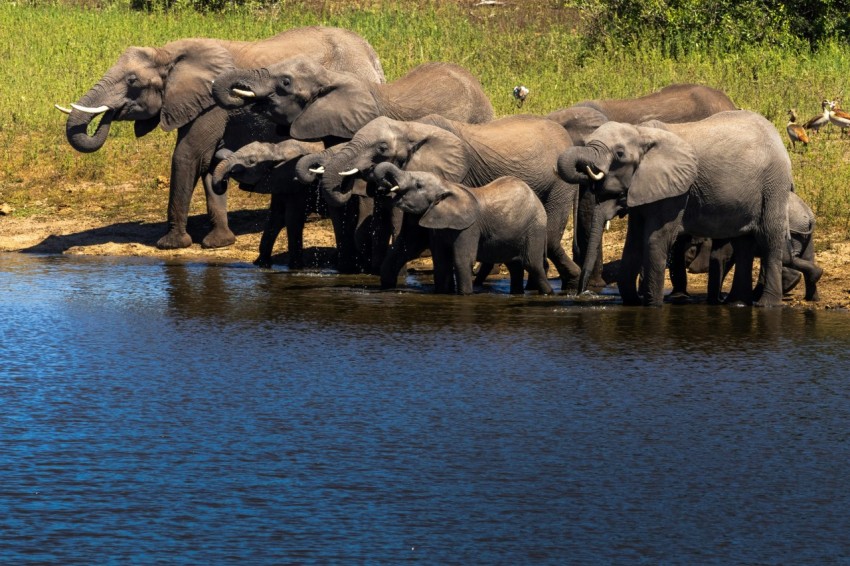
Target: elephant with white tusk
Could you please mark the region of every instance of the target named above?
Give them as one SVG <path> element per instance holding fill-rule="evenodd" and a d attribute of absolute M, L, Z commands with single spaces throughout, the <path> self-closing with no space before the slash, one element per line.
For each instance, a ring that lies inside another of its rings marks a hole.
<path fill-rule="evenodd" d="M 780 305 L 782 298 L 781 270 L 783 253 L 789 232 L 787 208 L 793 185 L 790 160 L 781 137 L 772 124 L 762 116 L 749 111 L 726 111 L 697 122 L 648 126 L 607 121 L 588 137 L 585 146 L 569 148 L 558 159 L 558 173 L 567 181 L 587 183 L 596 201 L 588 249 L 596 249 L 605 223 L 615 214 L 628 214 L 628 226 L 618 281 L 621 296 L 626 304 L 662 305 L 664 276 L 670 249 L 681 232 L 696 237 L 729 240 L 741 246 L 742 253 L 736 253 L 733 294 L 740 302 L 753 303 L 752 275 L 753 257 L 746 245 L 751 241 L 762 259 L 765 289 L 756 303 L 766 306 Z M 587 254 L 582 268 L 580 291 L 594 267 L 595 254 Z M 604 175 L 601 180 L 592 181 L 588 172 Z M 635 284 L 639 274 L 643 277 L 640 294 Z"/>
<path fill-rule="evenodd" d="M 135 121 L 135 134 L 141 137 L 159 126 L 166 131 L 177 130 L 177 140 L 172 154 L 168 211 L 168 231 L 157 243 L 158 247 L 167 249 L 191 246 L 192 240 L 185 230 L 192 195 L 198 180 L 202 179 L 213 230 L 202 239 L 204 247 L 220 247 L 234 243 L 235 237 L 227 225 L 226 197 L 212 192 L 210 174 L 215 164 L 214 153 L 223 148 L 234 150 L 251 141 L 281 141 L 285 138 L 274 124 L 252 113 L 227 111 L 215 105 L 212 95 L 213 82 L 221 73 L 234 69 L 262 66 L 300 54 L 321 65 L 350 72 L 365 81 L 384 82 L 383 70 L 373 49 L 362 37 L 348 30 L 316 26 L 288 30 L 267 39 L 251 42 L 199 38 L 181 39 L 159 47 L 129 47 L 95 85 L 69 108 L 56 107 L 69 113 L 66 125 L 66 137 L 73 148 L 84 153 L 97 151 L 105 144 L 112 121 Z M 88 126 L 100 114 L 101 120 L 93 135 L 88 134 Z"/>

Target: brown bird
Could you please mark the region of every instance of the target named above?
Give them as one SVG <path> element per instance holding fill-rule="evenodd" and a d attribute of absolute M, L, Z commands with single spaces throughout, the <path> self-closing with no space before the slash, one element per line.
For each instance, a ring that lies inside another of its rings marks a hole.
<path fill-rule="evenodd" d="M 786 130 L 791 141 L 793 150 L 796 146 L 796 142 L 800 142 L 805 146 L 807 146 L 809 142 L 809 138 L 805 130 L 801 125 L 796 123 L 797 119 L 796 109 L 788 109 L 789 117 L 789 121 L 786 127 Z"/>
<path fill-rule="evenodd" d="M 841 110 L 836 99 L 836 101 L 830 101 L 830 106 L 829 119 L 831 123 L 841 128 L 841 134 L 844 135 L 844 130 L 850 126 L 850 114 L 847 113 Z"/>
<path fill-rule="evenodd" d="M 830 101 L 826 100 L 821 101 L 822 114 L 813 117 L 806 121 L 802 126 L 806 129 L 818 133 L 821 127 L 825 126 L 830 122 L 829 117 L 830 105 Z"/>

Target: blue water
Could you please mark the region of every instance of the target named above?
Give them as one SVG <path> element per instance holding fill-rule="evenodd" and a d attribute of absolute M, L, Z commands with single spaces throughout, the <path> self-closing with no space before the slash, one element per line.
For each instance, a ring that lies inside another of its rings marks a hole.
<path fill-rule="evenodd" d="M 263 271 L 244 265 L 0 254 L 0 555 L 5 563 L 104 564 L 398 564 L 823 564 L 850 563 L 850 313 L 839 312 L 668 305 L 660 309 L 573 303 L 563 297 L 510 297 L 506 287 L 471 297 L 439 297 L 410 280 L 413 291 L 380 292 L 373 278 Z"/>

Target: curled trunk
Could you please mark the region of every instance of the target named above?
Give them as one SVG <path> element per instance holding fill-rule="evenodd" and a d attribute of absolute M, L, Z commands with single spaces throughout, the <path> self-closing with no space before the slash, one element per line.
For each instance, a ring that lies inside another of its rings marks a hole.
<path fill-rule="evenodd" d="M 609 164 L 608 153 L 603 146 L 596 145 L 592 142 L 586 146 L 570 147 L 559 156 L 556 168 L 559 176 L 568 183 L 583 184 L 589 184 L 602 179 Z"/>
<path fill-rule="evenodd" d="M 340 149 L 333 152 L 333 156 L 324 162 L 324 170 L 320 183 L 322 191 L 328 203 L 337 206 L 342 206 L 347 203 L 351 196 L 355 179 L 362 178 L 360 174 L 350 174 L 356 169 L 355 164 L 358 152 L 347 144 Z"/>
<path fill-rule="evenodd" d="M 222 196 L 227 190 L 229 177 L 232 170 L 239 162 L 239 157 L 236 153 L 232 153 L 228 157 L 221 161 L 219 163 L 215 168 L 212 175 L 212 188 L 215 193 Z"/>
<path fill-rule="evenodd" d="M 100 122 L 93 135 L 89 135 L 88 130 L 89 126 L 98 114 L 82 111 L 74 108 L 69 115 L 66 124 L 66 136 L 69 143 L 76 151 L 83 153 L 90 153 L 99 150 L 104 144 L 108 136 L 111 124 L 115 114 L 115 109 L 110 109 L 101 115 Z M 74 105 L 82 107 L 93 108 L 103 106 L 102 97 L 99 93 L 106 87 L 99 82 Z"/>
<path fill-rule="evenodd" d="M 269 84 L 270 80 L 267 69 L 235 69 L 221 74 L 214 82 L 212 92 L 214 98 L 217 104 L 227 109 L 241 108 L 255 100 L 267 97 L 270 92 Z"/>

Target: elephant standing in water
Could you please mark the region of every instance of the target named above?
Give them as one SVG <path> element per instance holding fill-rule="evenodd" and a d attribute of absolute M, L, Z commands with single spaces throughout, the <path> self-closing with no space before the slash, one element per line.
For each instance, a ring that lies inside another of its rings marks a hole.
<path fill-rule="evenodd" d="M 472 268 L 475 261 L 507 264 L 511 278 L 510 289 L 512 294 L 523 294 L 523 272 L 527 270 L 534 287 L 542 294 L 552 294 L 552 288 L 546 276 L 545 262 L 547 221 L 543 205 L 526 183 L 514 177 L 502 177 L 482 187 L 473 188 L 450 182 L 432 173 L 402 170 L 387 161 L 375 166 L 374 175 L 378 183 L 389 187 L 393 204 L 417 218 L 420 225 L 431 232 L 430 244 L 433 259 L 435 288 L 438 293 L 472 294 L 473 290 Z"/>
<path fill-rule="evenodd" d="M 304 268 L 303 249 L 303 231 L 307 215 L 310 211 L 320 212 L 318 187 L 314 184 L 306 187 L 300 183 L 294 181 L 296 160 L 305 154 L 322 150 L 324 145 L 319 142 L 306 142 L 290 139 L 278 143 L 252 142 L 235 151 L 221 150 L 216 155 L 221 160 L 212 173 L 213 190 L 227 184 L 228 177 L 238 181 L 240 189 L 252 192 L 271 194 L 269 213 L 259 247 L 259 255 L 254 263 L 261 267 L 270 267 L 274 244 L 281 230 L 286 226 L 289 257 L 288 265 L 291 270 Z"/>
<path fill-rule="evenodd" d="M 587 136 L 606 121 L 611 121 L 638 124 L 652 120 L 668 123 L 681 123 L 698 121 L 722 111 L 737 110 L 736 106 L 724 92 L 704 85 L 676 83 L 665 87 L 660 90 L 638 98 L 586 100 L 550 113 L 547 117 L 559 123 L 567 129 L 576 145 L 583 145 Z M 579 204 L 576 222 L 576 236 L 574 244 L 574 259 L 580 264 L 584 262 L 584 255 L 587 248 L 595 200 L 586 183 L 579 186 Z M 601 239 L 596 254 L 595 272 L 590 276 L 595 286 L 605 285 L 601 278 L 602 262 Z"/>
<path fill-rule="evenodd" d="M 567 149 L 558 160 L 558 172 L 567 181 L 589 183 L 596 200 L 589 244 L 591 250 L 598 245 L 605 223 L 616 214 L 628 213 L 628 227 L 618 282 L 624 304 L 662 305 L 665 270 L 670 249 L 681 232 L 697 237 L 731 240 L 743 250 L 736 254 L 733 294 L 743 302 L 752 303 L 752 253 L 747 253 L 746 242 L 753 241 L 761 254 L 765 284 L 759 303 L 765 306 L 780 305 L 782 298 L 781 274 L 783 253 L 789 232 L 787 209 L 789 195 L 794 188 L 790 161 L 781 138 L 773 125 L 762 116 L 748 111 L 727 111 L 697 122 L 650 127 L 611 122 L 602 125 L 589 137 L 585 146 Z M 594 254 L 586 254 L 579 288 L 583 291 L 595 260 Z M 637 289 L 636 281 L 640 273 L 644 278 L 642 298 Z"/>
<path fill-rule="evenodd" d="M 254 111 L 287 128 L 292 137 L 305 140 L 323 140 L 327 147 L 352 138 L 359 129 L 375 118 L 384 116 L 400 120 L 414 120 L 432 113 L 463 122 L 482 123 L 493 119 L 493 108 L 477 78 L 459 65 L 437 62 L 420 65 L 399 79 L 387 84 L 375 84 L 348 73 L 325 68 L 304 57 L 294 57 L 263 68 L 232 70 L 216 78 L 213 94 L 219 106 L 230 109 L 249 107 Z M 377 196 L 361 185 L 356 199 L 339 199 L 332 193 L 325 193 L 330 208 L 338 249 L 338 268 L 342 271 L 377 271 L 391 240 L 397 237 L 402 222 L 401 211 L 392 207 L 386 196 Z M 371 219 L 357 218 L 357 213 L 363 209 L 362 198 L 375 198 Z"/>
<path fill-rule="evenodd" d="M 178 40 L 159 47 L 130 47 L 93 87 L 68 109 L 56 106 L 69 114 L 66 125 L 66 137 L 73 148 L 84 153 L 96 151 L 105 143 L 112 120 L 134 121 L 136 137 L 147 134 L 159 125 L 166 131 L 177 130 L 177 141 L 172 155 L 168 212 L 168 232 L 157 242 L 157 246 L 166 249 L 188 247 L 193 242 L 185 230 L 192 194 L 199 178 L 203 179 L 208 211 L 213 227 L 201 243 L 206 247 L 220 247 L 232 244 L 236 240 L 227 223 L 226 197 L 217 195 L 212 190 L 210 180 L 215 152 L 223 147 L 233 150 L 255 140 L 280 141 L 288 134 L 267 121 L 245 112 L 230 113 L 215 105 L 212 95 L 213 80 L 220 74 L 231 69 L 261 66 L 301 54 L 325 66 L 350 72 L 366 81 L 384 82 L 384 74 L 376 53 L 362 37 L 348 30 L 326 27 L 307 27 L 288 30 L 265 40 L 249 42 L 196 38 Z M 103 115 L 94 134 L 88 135 L 88 125 L 99 114 Z"/>
<path fill-rule="evenodd" d="M 296 164 L 299 177 L 309 176 L 308 168 L 318 166 L 323 167 L 322 188 L 335 199 L 343 200 L 350 197 L 354 179 L 358 177 L 372 179 L 376 163 L 389 162 L 408 171 L 422 171 L 436 174 L 447 180 L 472 187 L 480 187 L 504 176 L 514 176 L 527 183 L 542 202 L 547 214 L 547 256 L 558 270 L 564 291 L 575 288 L 580 270 L 564 251 L 561 240 L 575 202 L 577 187 L 560 179 L 553 168 L 558 156 L 573 144 L 565 129 L 553 121 L 542 117 L 527 115 L 510 116 L 482 124 L 467 124 L 432 115 L 417 121 L 400 121 L 379 117 L 363 127 L 352 139 L 332 155 L 307 155 Z M 403 227 L 381 267 L 381 286 L 388 289 L 396 286 L 399 273 L 406 263 L 421 254 L 428 246 L 428 233 L 418 225 L 418 219 L 414 216 Z"/>

